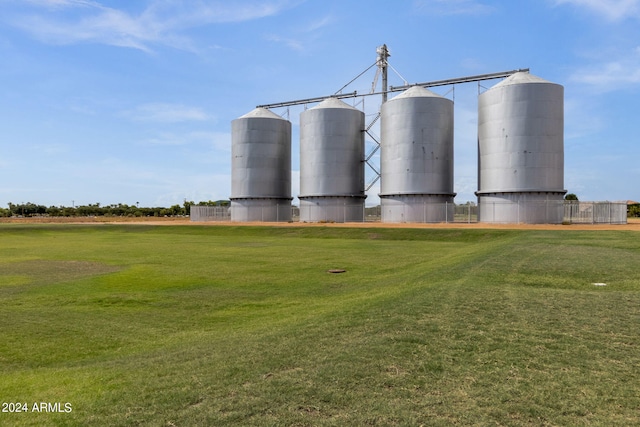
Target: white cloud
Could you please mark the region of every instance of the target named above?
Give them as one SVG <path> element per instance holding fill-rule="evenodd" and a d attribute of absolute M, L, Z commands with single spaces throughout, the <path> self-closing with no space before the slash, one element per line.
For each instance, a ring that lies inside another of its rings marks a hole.
<path fill-rule="evenodd" d="M 426 13 L 438 15 L 480 15 L 489 14 L 493 12 L 495 8 L 477 0 L 414 0 L 414 9 L 422 13 Z"/>
<path fill-rule="evenodd" d="M 334 20 L 332 16 L 328 15 L 311 22 L 310 22 L 305 25 L 296 27 L 293 31 L 294 36 L 283 36 L 276 34 L 266 34 L 265 39 L 273 42 L 283 44 L 292 50 L 299 52 L 304 52 L 307 46 L 315 40 L 319 32 L 326 27 L 332 24 Z"/>
<path fill-rule="evenodd" d="M 301 1 L 287 0 L 272 0 L 268 1 L 250 0 L 236 0 L 232 2 L 216 1 L 202 2 L 204 1 L 188 2 L 180 0 L 155 0 L 143 15 L 165 23 L 170 28 L 187 28 L 214 23 L 235 22 L 241 22 L 273 16 L 302 2 Z"/>
<path fill-rule="evenodd" d="M 201 201 L 218 200 L 225 200 L 229 198 L 231 191 L 231 178 L 229 174 L 213 174 L 209 173 L 203 174 L 194 173 L 190 174 L 185 174 L 184 179 L 180 182 L 167 182 L 166 191 L 158 196 L 153 203 L 154 206 L 170 206 L 176 204 L 182 205 L 184 200 L 197 202 Z"/>
<path fill-rule="evenodd" d="M 99 6 L 98 2 L 87 0 L 24 0 L 25 3 L 51 8 L 73 7 L 76 6 Z"/>
<path fill-rule="evenodd" d="M 581 69 L 575 72 L 570 76 L 570 80 L 579 83 L 589 85 L 601 91 L 609 91 L 621 89 L 629 85 L 635 85 L 640 84 L 640 47 L 636 47 L 634 50 L 620 57 L 598 63 Z"/>
<path fill-rule="evenodd" d="M 163 132 L 153 136 L 141 142 L 145 145 L 166 146 L 171 146 L 186 145 L 194 143 L 204 143 L 209 144 L 218 152 L 230 152 L 231 138 L 230 133 L 224 132 L 193 131 L 191 132 L 181 133 Z"/>
<path fill-rule="evenodd" d="M 231 134 L 227 132 L 201 132 L 197 133 L 199 137 L 205 139 L 211 142 L 212 146 L 217 152 L 221 151 L 231 153 Z"/>
<path fill-rule="evenodd" d="M 69 153 L 67 152 L 71 151 L 69 144 L 57 143 L 48 143 L 44 144 L 36 144 L 31 147 L 34 152 L 38 153 L 38 155 L 44 155 L 48 156 Z"/>
<path fill-rule="evenodd" d="M 213 119 L 200 108 L 177 104 L 155 103 L 150 103 L 138 106 L 133 110 L 126 111 L 120 114 L 134 121 L 160 122 L 169 123 L 174 123 L 190 121 L 203 121 Z"/>
<path fill-rule="evenodd" d="M 564 107 L 565 117 L 565 150 L 570 150 L 576 148 L 582 151 L 585 147 L 585 137 L 597 134 L 606 129 L 606 121 L 596 106 L 591 98 L 582 96 L 582 91 L 574 91 L 578 97 L 565 97 Z"/>
<path fill-rule="evenodd" d="M 324 17 L 319 19 L 309 24 L 305 29 L 306 32 L 311 32 L 319 30 L 333 23 L 334 21 L 333 17 L 331 16 L 326 16 Z"/>
<path fill-rule="evenodd" d="M 100 12 L 92 16 L 86 16 L 73 23 L 62 20 L 55 20 L 48 16 L 29 16 L 15 21 L 16 26 L 30 33 L 40 40 L 53 44 L 98 43 L 116 46 L 132 48 L 149 51 L 148 43 L 158 41 L 158 35 L 153 33 L 145 24 L 123 12 L 114 9 L 100 8 Z"/>
<path fill-rule="evenodd" d="M 265 36 L 266 40 L 274 42 L 283 44 L 292 50 L 300 52 L 304 51 L 304 46 L 302 41 L 297 39 L 291 38 L 283 37 L 273 34 L 269 34 Z"/>
<path fill-rule="evenodd" d="M 150 52 L 157 45 L 163 45 L 189 51 L 196 50 L 190 40 L 179 33 L 192 28 L 220 23 L 249 21 L 275 15 L 298 4 L 300 0 L 275 0 L 267 1 L 249 0 L 228 2 L 216 1 L 205 2 L 201 1 L 187 2 L 176 0 L 153 0 L 141 13 L 137 13 L 104 5 L 98 1 L 82 0 L 29 0 L 21 5 L 31 6 L 28 13 L 16 12 L 3 18 L 11 25 L 17 27 L 44 42 L 58 44 L 93 43 L 132 48 Z"/>
<path fill-rule="evenodd" d="M 583 8 L 604 18 L 609 21 L 619 21 L 628 18 L 640 18 L 640 0 L 555 0 L 555 5 L 572 5 L 576 7 Z"/>

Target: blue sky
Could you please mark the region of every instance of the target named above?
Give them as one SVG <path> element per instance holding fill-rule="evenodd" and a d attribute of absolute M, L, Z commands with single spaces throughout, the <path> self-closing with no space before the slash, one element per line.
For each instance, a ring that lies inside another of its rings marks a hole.
<path fill-rule="evenodd" d="M 583 200 L 640 200 L 640 0 L 416 0 L 412 1 L 316 0 L 217 1 L 203 0 L 0 0 L 0 204 L 30 202 L 47 205 L 138 203 L 142 206 L 166 206 L 187 201 L 228 199 L 230 192 L 230 121 L 260 105 L 332 94 L 376 61 L 376 47 L 386 42 L 391 52 L 390 84 L 415 83 L 522 68 L 565 87 L 565 188 Z M 477 82 L 433 89 L 455 100 L 455 202 L 475 201 L 477 169 Z M 299 114 L 304 107 L 273 110 L 291 120 L 293 127 L 293 196 L 298 194 L 299 159 L 298 140 Z M 373 68 L 344 91 L 369 93 L 375 73 Z M 367 118 L 377 111 L 377 97 L 363 98 Z M 367 205 L 377 204 L 377 185 L 368 192 Z M 487 88 L 499 81 L 483 82 Z"/>

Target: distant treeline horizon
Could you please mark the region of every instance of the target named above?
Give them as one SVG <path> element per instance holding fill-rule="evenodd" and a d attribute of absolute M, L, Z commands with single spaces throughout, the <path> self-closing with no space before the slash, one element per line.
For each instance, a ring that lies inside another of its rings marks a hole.
<path fill-rule="evenodd" d="M 230 202 L 226 200 L 196 202 L 190 201 L 185 201 L 182 205 L 176 204 L 169 207 L 141 207 L 138 203 L 131 205 L 122 203 L 106 205 L 103 206 L 99 203 L 85 205 L 71 206 L 47 206 L 31 202 L 16 204 L 12 203 L 8 203 L 8 208 L 0 208 L 0 217 L 15 217 L 52 216 L 56 217 L 73 216 L 133 216 L 137 217 L 150 216 L 186 216 L 190 214 L 190 205 L 207 206 L 229 206 Z"/>

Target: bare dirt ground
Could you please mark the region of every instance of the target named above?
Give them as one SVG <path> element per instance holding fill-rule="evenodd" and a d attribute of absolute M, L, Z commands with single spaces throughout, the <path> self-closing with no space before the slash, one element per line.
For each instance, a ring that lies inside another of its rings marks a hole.
<path fill-rule="evenodd" d="M 308 223 L 302 222 L 280 223 L 266 223 L 262 222 L 242 223 L 226 221 L 194 222 L 182 217 L 165 217 L 161 218 L 151 217 L 138 218 L 134 217 L 52 217 L 12 218 L 0 218 L 0 223 L 29 224 L 105 224 L 112 223 L 135 224 L 164 225 L 215 226 L 236 225 L 253 225 L 287 227 L 346 227 L 369 228 L 414 228 L 418 229 L 431 228 L 474 229 L 521 229 L 544 230 L 623 230 L 640 231 L 640 218 L 629 218 L 627 224 L 576 224 L 566 225 L 544 224 L 497 224 L 475 223 L 431 223 L 427 224 L 409 223 L 389 223 L 373 222 L 351 223 Z"/>

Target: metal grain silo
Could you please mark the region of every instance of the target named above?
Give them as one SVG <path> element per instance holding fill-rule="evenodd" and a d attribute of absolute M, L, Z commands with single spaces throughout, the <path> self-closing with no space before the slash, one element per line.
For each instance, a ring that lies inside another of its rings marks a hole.
<path fill-rule="evenodd" d="M 453 200 L 455 196 L 453 189 L 453 102 L 419 86 L 415 86 L 383 104 L 381 110 L 381 209 L 383 222 L 444 222 L 453 220 Z"/>
<path fill-rule="evenodd" d="M 364 113 L 335 98 L 328 98 L 316 106 L 301 113 L 300 120 L 300 210 L 300 221 L 359 222 L 364 220 L 364 137 Z"/>
<path fill-rule="evenodd" d="M 257 108 L 247 114 L 232 121 L 232 171 L 231 220 L 243 222 L 254 221 L 291 221 L 291 123 L 265 108 Z"/>
<path fill-rule="evenodd" d="M 483 222 L 506 223 L 561 223 L 563 217 L 564 173 L 564 86 L 552 83 L 527 73 L 519 71 L 480 95 L 478 102 L 478 184 L 479 220 Z"/>

